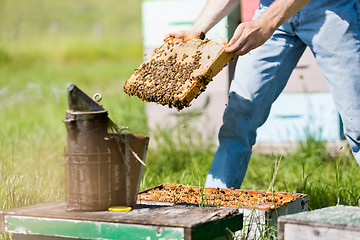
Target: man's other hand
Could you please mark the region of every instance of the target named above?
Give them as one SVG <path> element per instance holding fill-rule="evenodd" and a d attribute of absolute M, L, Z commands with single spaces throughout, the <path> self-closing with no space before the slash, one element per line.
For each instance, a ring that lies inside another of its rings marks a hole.
<path fill-rule="evenodd" d="M 265 43 L 271 36 L 274 30 L 261 21 L 261 19 L 257 19 L 252 21 L 239 24 L 234 33 L 233 36 L 227 45 L 225 50 L 228 52 L 232 52 L 238 55 L 243 55 Z"/>

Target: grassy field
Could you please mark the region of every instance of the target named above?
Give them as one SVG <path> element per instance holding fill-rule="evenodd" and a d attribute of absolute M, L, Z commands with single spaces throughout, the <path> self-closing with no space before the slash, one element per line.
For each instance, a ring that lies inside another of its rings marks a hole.
<path fill-rule="evenodd" d="M 122 92 L 122 85 L 142 60 L 142 46 L 140 1 L 122 0 L 124 1 L 106 0 L 102 1 L 86 0 L 79 2 L 67 0 L 60 1 L 42 0 L 0 0 L 0 120 L 1 124 L 0 137 L 0 210 L 40 203 L 60 200 L 64 200 L 64 178 L 63 155 L 66 142 L 66 130 L 63 122 L 67 106 L 66 85 L 72 82 L 89 94 L 100 92 L 103 97 L 102 103 L 109 111 L 111 117 L 119 126 L 127 125 L 132 132 L 148 135 L 144 104 L 136 98 L 129 97 Z M 270 189 L 276 191 L 300 192 L 309 194 L 309 207 L 313 209 L 339 204 L 356 205 L 360 195 L 360 169 L 346 147 L 334 153 L 330 153 L 323 142 L 311 139 L 299 145 L 297 151 L 282 155 L 265 155 L 254 153 L 242 189 L 268 190 L 275 171 L 275 162 L 281 160 L 275 179 Z M 156 150 L 150 148 L 147 158 L 147 165 L 141 185 L 142 189 L 166 182 L 195 185 L 203 185 L 214 151 L 214 144 L 203 143 L 201 148 L 187 144 L 189 136 L 185 130 L 177 143 L 172 142 L 169 132 L 159 132 L 154 136 L 161 143 Z"/>

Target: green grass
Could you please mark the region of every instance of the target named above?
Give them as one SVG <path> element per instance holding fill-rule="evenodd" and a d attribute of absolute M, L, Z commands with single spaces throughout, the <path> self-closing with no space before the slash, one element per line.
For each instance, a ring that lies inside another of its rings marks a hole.
<path fill-rule="evenodd" d="M 67 0 L 60 1 L 44 0 L 0 0 L 0 120 L 1 124 L 0 137 L 0 210 L 65 199 L 63 155 L 66 142 L 66 130 L 63 122 L 67 105 L 66 84 L 73 83 L 90 95 L 99 92 L 103 95 L 102 105 L 109 110 L 110 118 L 120 126 L 128 126 L 131 132 L 149 135 L 144 103 L 123 93 L 122 85 L 142 61 L 142 46 L 140 1 L 123 1 L 107 0 L 103 1 L 87 0 L 79 2 Z M 309 208 L 314 209 L 338 204 L 356 205 L 360 195 L 360 169 L 347 148 L 336 154 L 330 154 L 324 143 L 311 139 L 300 145 L 296 151 L 283 156 L 254 153 L 242 189 L 267 190 L 274 175 L 274 162 L 282 158 L 273 186 L 273 191 L 299 192 L 309 194 Z M 203 186 L 215 149 L 213 144 L 203 141 L 195 130 L 184 128 L 178 136 L 172 136 L 170 131 L 158 131 L 153 135 L 158 143 L 158 149 L 149 149 L 147 157 L 147 165 L 141 185 L 142 189 L 167 182 Z"/>
<path fill-rule="evenodd" d="M 142 60 L 142 51 L 140 27 L 140 1 L 128 1 L 115 8 L 118 1 L 105 1 L 100 4 L 94 0 L 83 1 L 79 4 L 73 1 L 50 1 L 32 0 L 30 1 L 0 1 L 0 16 L 1 20 L 0 43 L 0 120 L 1 124 L 0 139 L 0 210 L 33 204 L 64 199 L 64 192 L 62 156 L 66 142 L 66 130 L 63 122 L 67 105 L 66 85 L 70 83 L 75 84 L 90 95 L 99 92 L 103 95 L 102 103 L 109 111 L 110 117 L 118 124 L 128 126 L 132 132 L 147 134 L 147 126 L 143 103 L 124 94 L 122 90 L 123 84 Z M 104 31 L 101 36 L 93 36 L 93 23 L 102 23 Z M 60 28 L 55 32 L 50 32 L 52 22 Z M 20 34 L 10 34 L 16 31 Z"/>

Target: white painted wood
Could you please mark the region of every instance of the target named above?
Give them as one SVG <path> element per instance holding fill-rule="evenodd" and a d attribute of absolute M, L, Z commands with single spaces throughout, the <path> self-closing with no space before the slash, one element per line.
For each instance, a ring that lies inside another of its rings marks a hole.
<path fill-rule="evenodd" d="M 341 139 L 341 132 L 340 119 L 334 102 L 330 93 L 324 93 L 282 93 L 279 97 L 273 104 L 267 121 L 257 131 L 257 142 L 289 142 L 306 141 L 308 134 L 318 139 L 329 141 L 337 141 Z"/>
<path fill-rule="evenodd" d="M 300 240 L 339 240 L 343 239 L 350 240 L 356 240 L 360 239 L 360 232 L 342 229 L 327 227 L 312 226 L 293 224 L 289 223 L 285 223 L 284 228 L 284 240 L 295 240 L 293 239 Z"/>
<path fill-rule="evenodd" d="M 153 0 L 149 1 L 143 1 L 142 6 L 142 20 L 144 44 L 145 47 L 159 47 L 162 43 L 165 35 L 170 32 L 182 30 L 190 27 L 206 4 L 206 0 Z M 220 37 L 227 38 L 227 32 L 228 18 L 224 18 L 207 33 L 206 38 L 213 39 Z"/>

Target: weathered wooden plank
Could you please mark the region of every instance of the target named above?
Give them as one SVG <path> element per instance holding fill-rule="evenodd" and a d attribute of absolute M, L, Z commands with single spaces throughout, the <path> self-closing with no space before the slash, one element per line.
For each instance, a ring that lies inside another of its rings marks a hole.
<path fill-rule="evenodd" d="M 113 212 L 107 211 L 85 212 L 69 212 L 65 211 L 65 202 L 57 202 L 55 203 L 50 203 L 35 205 L 32 206 L 4 211 L 3 214 L 9 215 L 28 216 L 35 217 L 54 218 L 78 220 L 91 221 L 122 223 L 144 224 L 170 226 L 185 227 L 191 227 L 203 222 L 220 220 L 224 216 L 229 216 L 238 214 L 237 209 L 226 209 L 214 207 L 200 208 L 196 207 L 176 206 L 146 205 L 136 205 L 131 212 Z"/>
<path fill-rule="evenodd" d="M 204 208 L 184 206 L 175 206 L 137 205 L 131 212 L 111 212 L 107 211 L 91 212 L 69 212 L 65 211 L 65 202 L 57 202 L 37 205 L 0 212 L 1 222 L 4 231 L 19 235 L 50 236 L 67 238 L 90 239 L 161 239 L 187 239 L 197 240 L 204 239 L 203 236 L 207 236 L 206 239 L 210 239 L 230 234 L 228 230 L 236 231 L 242 228 L 242 215 L 235 209 L 229 209 L 212 207 Z"/>

